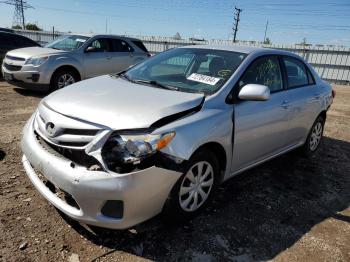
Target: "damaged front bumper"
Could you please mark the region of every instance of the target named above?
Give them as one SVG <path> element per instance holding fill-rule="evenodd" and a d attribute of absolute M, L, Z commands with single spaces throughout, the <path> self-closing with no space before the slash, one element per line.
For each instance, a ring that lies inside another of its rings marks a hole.
<path fill-rule="evenodd" d="M 144 221 L 160 213 L 167 198 L 173 186 L 181 175 L 181 172 L 174 171 L 159 167 L 154 166 L 138 171 L 123 174 L 119 174 L 102 171 L 90 171 L 86 167 L 74 164 L 68 159 L 52 154 L 40 144 L 34 132 L 33 123 L 33 116 L 25 126 L 21 145 L 23 153 L 22 161 L 26 172 L 32 183 L 43 196 L 57 208 L 70 217 L 78 221 L 88 224 L 103 227 L 117 229 L 124 229 Z M 60 190 L 73 199 L 73 205 L 71 201 L 67 201 L 53 190 L 52 186 Z"/>

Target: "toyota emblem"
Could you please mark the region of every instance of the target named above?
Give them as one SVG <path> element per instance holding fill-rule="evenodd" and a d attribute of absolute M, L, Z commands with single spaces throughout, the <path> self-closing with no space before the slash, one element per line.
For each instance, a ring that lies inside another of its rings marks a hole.
<path fill-rule="evenodd" d="M 52 137 L 54 136 L 56 131 L 55 126 L 52 122 L 48 122 L 46 125 L 46 131 L 49 136 Z"/>

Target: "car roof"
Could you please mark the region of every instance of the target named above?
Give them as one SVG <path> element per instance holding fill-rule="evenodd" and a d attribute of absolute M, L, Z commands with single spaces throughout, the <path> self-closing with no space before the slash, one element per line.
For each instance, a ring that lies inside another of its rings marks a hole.
<path fill-rule="evenodd" d="M 82 36 L 89 37 L 117 37 L 119 38 L 133 40 L 140 41 L 139 39 L 130 37 L 123 36 L 119 35 L 109 34 L 102 34 L 86 33 L 71 33 L 66 35 L 70 35 Z"/>
<path fill-rule="evenodd" d="M 204 49 L 219 50 L 236 52 L 248 54 L 255 53 L 253 54 L 262 55 L 274 54 L 281 55 L 287 55 L 296 57 L 300 58 L 299 56 L 291 52 L 287 51 L 269 48 L 259 47 L 248 46 L 232 45 L 192 45 L 188 46 L 183 46 L 179 48 L 193 48 Z"/>

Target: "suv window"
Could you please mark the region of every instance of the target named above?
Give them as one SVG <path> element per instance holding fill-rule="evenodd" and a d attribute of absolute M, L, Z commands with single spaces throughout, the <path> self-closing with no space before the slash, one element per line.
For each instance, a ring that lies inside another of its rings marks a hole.
<path fill-rule="evenodd" d="M 245 85 L 250 84 L 257 84 L 264 85 L 270 88 L 270 93 L 275 92 L 283 90 L 283 85 L 282 76 L 279 64 L 279 59 L 275 56 L 268 56 L 259 58 L 252 63 L 245 72 L 239 82 L 239 89 Z"/>
<path fill-rule="evenodd" d="M 306 67 L 303 62 L 302 62 L 297 59 L 289 57 L 283 57 L 283 61 L 286 69 L 287 76 L 288 88 L 292 88 L 304 86 L 309 84 L 309 78 L 306 69 Z"/>
<path fill-rule="evenodd" d="M 90 43 L 88 47 L 92 47 L 94 48 L 94 52 L 111 52 L 110 43 L 109 44 L 109 39 L 105 38 L 95 39 L 92 43 Z"/>
<path fill-rule="evenodd" d="M 134 44 L 142 50 L 147 53 L 148 53 L 148 50 L 147 49 L 141 41 L 137 41 L 135 40 L 131 42 Z"/>
<path fill-rule="evenodd" d="M 126 41 L 118 39 L 111 39 L 113 46 L 113 51 L 116 52 L 133 52 L 134 50 Z"/>
<path fill-rule="evenodd" d="M 5 46 L 7 46 L 6 36 L 2 33 L 0 31 L 0 48 L 5 48 Z"/>
<path fill-rule="evenodd" d="M 25 37 L 17 35 L 15 38 L 15 43 L 18 45 L 16 46 L 24 47 L 28 47 L 37 46 L 39 45 L 35 42 Z"/>

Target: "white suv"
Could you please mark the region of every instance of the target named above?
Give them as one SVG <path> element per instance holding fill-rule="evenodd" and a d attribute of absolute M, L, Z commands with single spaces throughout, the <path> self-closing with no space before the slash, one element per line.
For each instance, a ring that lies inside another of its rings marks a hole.
<path fill-rule="evenodd" d="M 67 35 L 59 38 L 43 47 L 33 47 L 17 49 L 7 53 L 2 64 L 2 71 L 6 81 L 20 87 L 39 89 L 47 89 L 56 90 L 81 80 L 105 74 L 119 72 L 124 70 L 131 66 L 140 62 L 150 56 L 146 48 L 140 40 L 124 37 L 109 35 L 96 35 L 92 36 L 82 35 Z"/>

